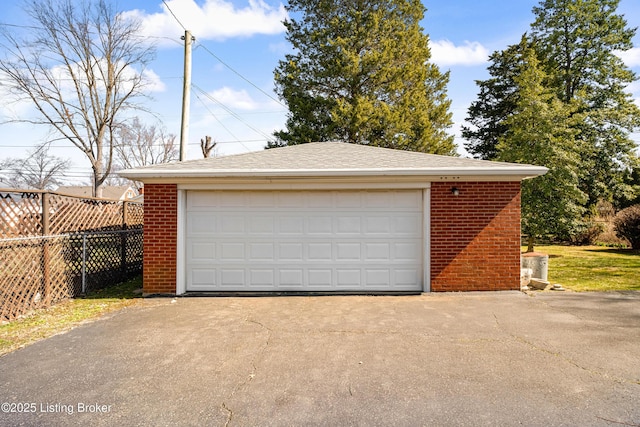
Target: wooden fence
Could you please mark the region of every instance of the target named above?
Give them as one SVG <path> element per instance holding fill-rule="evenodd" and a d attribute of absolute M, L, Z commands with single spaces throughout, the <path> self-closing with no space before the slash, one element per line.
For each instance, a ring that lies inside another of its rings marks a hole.
<path fill-rule="evenodd" d="M 33 309 L 48 306 L 58 301 L 125 280 L 140 273 L 142 269 L 142 245 L 143 204 L 134 202 L 74 197 L 50 192 L 6 190 L 0 189 L 0 321 L 11 320 Z"/>

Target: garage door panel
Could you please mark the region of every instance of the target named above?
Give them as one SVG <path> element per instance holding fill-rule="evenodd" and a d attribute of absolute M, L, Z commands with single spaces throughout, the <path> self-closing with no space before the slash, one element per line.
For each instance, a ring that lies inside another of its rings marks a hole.
<path fill-rule="evenodd" d="M 405 237 L 415 237 L 416 230 L 421 230 L 422 218 L 415 215 L 410 215 L 402 214 L 393 218 L 394 229 L 394 235 Z"/>
<path fill-rule="evenodd" d="M 317 268 L 308 268 L 308 285 L 310 288 L 321 289 L 330 289 L 332 286 L 333 280 L 333 270 L 330 268 L 321 269 Z"/>
<path fill-rule="evenodd" d="M 221 268 L 220 271 L 221 275 L 220 282 L 221 287 L 225 288 L 242 289 L 246 287 L 247 283 L 245 280 L 245 269 Z"/>
<path fill-rule="evenodd" d="M 199 213 L 189 213 L 187 216 L 187 232 L 188 236 L 208 234 L 214 235 L 217 230 L 216 223 L 215 219 L 212 220 L 211 216 L 207 214 Z"/>
<path fill-rule="evenodd" d="M 365 270 L 365 286 L 368 288 L 386 288 L 391 286 L 391 274 L 390 269 L 375 269 L 371 268 Z"/>
<path fill-rule="evenodd" d="M 220 244 L 220 260 L 225 261 L 239 261 L 246 262 L 245 253 L 245 244 L 237 242 L 225 242 Z"/>
<path fill-rule="evenodd" d="M 216 206 L 222 208 L 231 208 L 246 207 L 246 199 L 249 193 L 243 192 L 230 192 L 223 195 L 219 193 L 215 193 L 218 197 L 214 196 L 213 201 L 212 199 L 208 199 L 209 204 L 208 207 Z M 207 207 L 203 204 L 201 204 L 202 207 Z"/>
<path fill-rule="evenodd" d="M 216 244 L 213 242 L 196 242 L 190 242 L 187 252 L 187 257 L 196 262 L 205 262 L 209 263 L 216 260 Z"/>
<path fill-rule="evenodd" d="M 249 261 L 257 260 L 258 261 L 267 260 L 271 261 L 275 259 L 274 254 L 274 243 L 250 243 L 250 257 Z"/>
<path fill-rule="evenodd" d="M 303 204 L 302 206 L 309 208 L 314 208 L 325 209 L 334 207 L 334 192 L 307 192 L 305 193 L 297 193 L 301 195 L 300 200 Z"/>
<path fill-rule="evenodd" d="M 200 208 L 208 208 L 212 206 L 216 206 L 216 198 L 218 197 L 218 193 L 214 192 L 190 192 L 189 196 L 187 200 L 187 209 L 190 211 L 196 211 Z"/>
<path fill-rule="evenodd" d="M 361 208 L 363 205 L 363 193 L 357 192 L 353 192 L 347 197 L 341 197 L 339 192 L 334 192 L 333 205 L 329 208 Z"/>
<path fill-rule="evenodd" d="M 319 235 L 332 236 L 333 232 L 332 216 L 309 216 L 307 224 L 307 233 L 310 235 Z"/>
<path fill-rule="evenodd" d="M 304 216 L 284 216 L 279 218 L 279 227 L 278 232 L 282 235 L 294 235 L 300 236 L 304 235 Z"/>
<path fill-rule="evenodd" d="M 217 269 L 205 269 L 193 268 L 190 273 L 190 281 L 194 290 L 207 290 L 211 287 L 217 285 L 216 277 Z"/>
<path fill-rule="evenodd" d="M 270 192 L 188 191 L 187 195 L 186 230 L 186 262 L 187 290 L 202 291 L 241 291 L 262 290 L 266 291 L 397 290 L 422 290 L 422 191 L 388 191 Z"/>
<path fill-rule="evenodd" d="M 420 210 L 422 209 L 422 198 L 420 192 L 393 192 L 392 195 L 394 206 L 401 208 Z"/>
<path fill-rule="evenodd" d="M 279 268 L 279 279 L 277 283 L 280 288 L 285 288 L 292 289 L 290 288 L 302 289 L 304 285 L 304 270 L 300 268 L 296 269 L 290 268 Z"/>
<path fill-rule="evenodd" d="M 303 243 L 299 242 L 282 242 L 278 244 L 278 259 L 281 261 L 303 261 Z"/>
<path fill-rule="evenodd" d="M 246 219 L 244 215 L 239 216 L 234 214 L 223 214 L 220 218 L 220 227 L 218 231 L 220 235 L 237 235 L 244 236 L 246 231 L 245 230 L 245 221 Z"/>
<path fill-rule="evenodd" d="M 371 216 L 366 218 L 365 223 L 364 232 L 369 235 L 389 235 L 391 232 L 391 224 L 392 218 L 388 218 L 390 217 L 386 215 L 384 216 Z"/>
<path fill-rule="evenodd" d="M 338 216 L 337 221 L 336 234 L 350 234 L 359 235 L 361 232 L 361 222 L 362 218 L 359 216 Z"/>
<path fill-rule="evenodd" d="M 260 192 L 248 193 L 244 192 L 247 196 L 245 199 L 245 206 L 249 207 L 260 208 L 266 207 L 267 208 L 271 207 L 275 205 L 277 200 L 277 193 L 271 192 Z"/>
<path fill-rule="evenodd" d="M 378 208 L 385 209 L 389 208 L 390 200 L 390 192 L 368 192 L 364 194 L 363 203 L 363 207 L 368 208 Z"/>
<path fill-rule="evenodd" d="M 386 242 L 382 243 L 379 242 L 375 243 L 365 243 L 365 261 L 390 261 L 390 244 Z"/>
<path fill-rule="evenodd" d="M 405 242 L 401 243 L 394 243 L 394 259 L 398 261 L 416 262 L 419 261 L 419 256 L 421 253 L 419 244 L 414 242 Z"/>
<path fill-rule="evenodd" d="M 362 244 L 359 242 L 346 242 L 342 243 L 336 243 L 336 249 L 337 261 L 358 261 L 362 259 L 361 252 L 361 248 Z"/>
<path fill-rule="evenodd" d="M 272 287 L 275 282 L 275 273 L 274 269 L 250 269 L 249 275 L 250 279 L 249 285 L 252 287 L 258 287 L 263 286 Z"/>
<path fill-rule="evenodd" d="M 340 269 L 340 268 L 336 270 L 337 278 L 336 283 L 336 287 L 340 289 L 346 289 L 351 290 L 355 289 L 362 288 L 362 269 Z"/>
<path fill-rule="evenodd" d="M 393 281 L 394 285 L 401 288 L 412 284 L 416 282 L 419 278 L 421 272 L 416 269 L 397 269 L 394 271 L 395 275 L 395 280 Z"/>
<path fill-rule="evenodd" d="M 308 243 L 307 246 L 308 251 L 307 259 L 312 262 L 315 261 L 329 261 L 333 260 L 332 246 L 332 242 L 317 242 L 315 243 Z"/>
<path fill-rule="evenodd" d="M 277 202 L 277 206 L 284 208 L 294 209 L 299 208 L 303 206 L 303 201 L 302 203 L 303 198 L 301 198 L 300 193 L 296 192 L 289 192 L 285 191 L 283 192 L 276 192 Z"/>
<path fill-rule="evenodd" d="M 250 218 L 248 231 L 250 235 L 264 235 L 271 236 L 275 231 L 275 218 L 272 216 L 257 216 L 257 215 Z"/>

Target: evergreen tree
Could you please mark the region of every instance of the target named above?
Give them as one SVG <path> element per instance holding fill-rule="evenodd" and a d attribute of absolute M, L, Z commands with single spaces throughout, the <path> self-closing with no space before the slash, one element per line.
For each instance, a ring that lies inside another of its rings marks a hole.
<path fill-rule="evenodd" d="M 537 17 L 531 27 L 531 46 L 535 49 L 541 68 L 547 73 L 542 85 L 554 93 L 581 120 L 572 120 L 571 125 L 574 132 L 573 150 L 580 154 L 580 187 L 587 196 L 586 207 L 592 207 L 601 199 L 611 200 L 617 203 L 617 199 L 632 200 L 637 188 L 629 184 L 628 172 L 638 166 L 638 158 L 635 152 L 636 147 L 629 135 L 640 127 L 640 110 L 626 89 L 637 77 L 614 52 L 631 49 L 635 29 L 629 29 L 623 16 L 616 13 L 619 0 L 543 0 L 532 10 Z M 492 159 L 495 154 L 497 140 L 509 130 L 508 119 L 514 112 L 513 94 L 516 88 L 513 64 L 517 59 L 515 47 L 511 46 L 491 56 L 490 79 L 477 82 L 480 88 L 480 96 L 469 108 L 467 120 L 472 126 L 463 129 L 463 135 L 469 142 L 464 146 L 478 158 Z"/>
<path fill-rule="evenodd" d="M 462 136 L 468 141 L 465 145 L 466 150 L 476 158 L 487 160 L 494 160 L 497 155 L 497 149 L 498 139 L 505 134 L 508 128 L 505 122 L 515 109 L 515 95 L 517 91 L 514 79 L 517 75 L 520 68 L 518 64 L 522 61 L 520 45 L 513 45 L 502 51 L 496 51 L 489 58 L 491 63 L 488 68 L 490 78 L 486 80 L 477 80 L 476 83 L 480 88 L 478 99 L 472 103 L 468 110 L 467 122 L 473 126 L 462 126 Z"/>
<path fill-rule="evenodd" d="M 449 76 L 429 62 L 430 54 L 428 39 L 419 23 L 426 11 L 419 0 L 366 1 L 290 0 L 288 8 L 291 18 L 286 21 L 287 39 L 293 46 L 294 52 L 281 61 L 275 71 L 276 92 L 289 106 L 287 129 L 275 133 L 277 140 L 269 146 L 287 145 L 317 141 L 340 140 L 353 143 L 441 154 L 455 154 L 454 138 L 446 132 L 452 123 L 446 91 Z"/>
<path fill-rule="evenodd" d="M 571 125 L 578 117 L 571 108 L 559 100 L 554 93 L 544 87 L 546 77 L 533 50 L 527 46 L 526 39 L 522 38 L 522 59 L 517 65 L 517 74 L 514 78 L 515 98 L 513 113 L 505 120 L 506 132 L 498 138 L 497 151 L 499 160 L 521 163 L 528 163 L 546 166 L 549 170 L 546 175 L 522 182 L 522 232 L 530 238 L 528 250 L 532 251 L 535 240 L 544 235 L 566 237 L 571 235 L 581 227 L 584 210 L 583 205 L 585 196 L 579 188 L 578 172 L 580 159 L 578 151 L 574 149 L 576 129 Z"/>
<path fill-rule="evenodd" d="M 544 68 L 551 77 L 550 85 L 566 104 L 573 103 L 579 104 L 584 120 L 577 124 L 577 145 L 583 146 L 581 187 L 589 195 L 588 206 L 594 206 L 599 199 L 610 199 L 618 197 L 632 198 L 633 188 L 625 183 L 625 176 L 637 163 L 636 146 L 628 135 L 640 126 L 640 110 L 626 89 L 637 77 L 614 52 L 631 49 L 636 29 L 629 29 L 623 16 L 616 13 L 619 0 L 545 0 L 533 9 L 536 19 L 532 26 L 532 36 L 544 61 Z"/>

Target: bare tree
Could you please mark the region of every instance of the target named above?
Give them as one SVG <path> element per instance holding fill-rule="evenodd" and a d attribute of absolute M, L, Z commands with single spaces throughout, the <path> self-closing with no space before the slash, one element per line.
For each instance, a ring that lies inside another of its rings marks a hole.
<path fill-rule="evenodd" d="M 118 143 L 115 147 L 118 165 L 126 168 L 130 168 L 155 164 L 166 163 L 178 160 L 179 154 L 179 148 L 176 143 L 176 135 L 167 133 L 165 129 L 156 125 L 147 125 L 141 122 L 139 118 L 135 116 L 129 124 L 123 124 L 118 131 L 117 135 L 118 139 Z"/>
<path fill-rule="evenodd" d="M 100 196 L 100 187 L 111 171 L 117 130 L 126 110 L 139 107 L 133 101 L 142 94 L 145 86 L 144 70 L 153 57 L 156 48 L 140 41 L 138 34 L 140 23 L 118 14 L 108 0 L 83 1 L 65 0 L 27 0 L 25 9 L 35 25 L 22 40 L 13 34 L 14 29 L 6 27 L 0 37 L 0 44 L 6 55 L 0 61 L 0 71 L 9 81 L 8 88 L 17 100 L 29 99 L 39 113 L 36 118 L 14 120 L 52 126 L 63 138 L 71 142 L 85 154 L 92 166 L 94 195 Z"/>
<path fill-rule="evenodd" d="M 64 159 L 54 156 L 48 155 L 48 147 L 42 146 L 36 148 L 30 152 L 26 158 L 10 158 L 6 159 L 0 163 L 0 170 L 3 176 L 2 181 L 2 185 L 12 188 L 29 189 L 54 189 L 63 183 L 64 174 L 69 168 L 71 164 L 68 159 Z"/>
<path fill-rule="evenodd" d="M 179 148 L 176 142 L 176 135 L 167 133 L 165 129 L 157 125 L 145 125 L 138 117 L 134 117 L 130 123 L 125 123 L 118 129 L 117 136 L 118 143 L 115 146 L 115 157 L 114 161 L 117 169 L 126 169 L 155 164 L 166 163 L 178 160 L 179 156 Z M 125 183 L 131 183 L 131 181 L 111 175 L 106 182 L 121 185 Z"/>
<path fill-rule="evenodd" d="M 201 137 L 201 148 L 204 158 L 208 158 L 210 157 L 213 150 L 217 144 L 217 142 L 213 141 L 212 142 L 212 137 L 207 135 L 203 140 Z"/>

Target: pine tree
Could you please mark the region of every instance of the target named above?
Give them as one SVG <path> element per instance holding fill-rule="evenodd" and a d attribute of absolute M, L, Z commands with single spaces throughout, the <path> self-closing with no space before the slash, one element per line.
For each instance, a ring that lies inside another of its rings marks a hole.
<path fill-rule="evenodd" d="M 638 77 L 616 56 L 616 52 L 631 49 L 635 29 L 629 29 L 623 16 L 616 13 L 619 0 L 543 0 L 533 10 L 536 18 L 531 27 L 530 42 L 546 75 L 542 84 L 582 120 L 572 120 L 571 125 L 574 132 L 573 150 L 580 154 L 580 187 L 587 196 L 586 206 L 592 208 L 601 198 L 620 204 L 637 197 L 637 187 L 630 185 L 628 177 L 631 170 L 639 166 L 636 146 L 629 136 L 640 127 L 640 110 L 626 90 Z M 476 157 L 491 159 L 497 154 L 496 145 L 499 138 L 510 130 L 506 120 L 514 113 L 513 94 L 516 88 L 513 64 L 517 62 L 516 46 L 512 46 L 491 56 L 490 79 L 477 82 L 481 93 L 468 110 L 467 122 L 471 125 L 463 129 L 463 135 L 469 142 L 464 145 Z"/>
<path fill-rule="evenodd" d="M 631 49 L 636 29 L 629 29 L 624 17 L 616 12 L 620 0 L 545 0 L 533 9 L 536 19 L 532 26 L 532 36 L 544 61 L 543 67 L 551 77 L 550 85 L 566 104 L 579 104 L 584 120 L 578 124 L 577 145 L 582 145 L 582 169 L 586 172 L 581 176 L 581 187 L 589 195 L 588 206 L 594 206 L 599 199 L 611 199 L 615 197 L 632 198 L 633 188 L 625 183 L 627 172 L 637 165 L 636 145 L 628 136 L 640 126 L 640 110 L 625 89 L 638 78 L 614 52 Z"/>
<path fill-rule="evenodd" d="M 529 48 L 524 37 L 521 45 L 522 59 L 517 65 L 517 74 L 514 80 L 516 90 L 513 114 L 504 121 L 508 130 L 498 139 L 497 150 L 499 160 L 520 163 L 529 163 L 548 167 L 549 171 L 545 175 L 523 182 L 521 199 L 522 213 L 522 232 L 529 237 L 529 251 L 533 250 L 535 239 L 545 235 L 564 237 L 570 236 L 581 227 L 584 210 L 583 206 L 585 196 L 579 188 L 578 172 L 580 159 L 579 154 L 574 148 L 576 130 L 571 126 L 578 118 L 573 109 L 559 100 L 555 94 L 544 87 L 544 83 L 547 79 L 533 49 Z"/>
<path fill-rule="evenodd" d="M 446 91 L 449 76 L 429 62 L 430 54 L 428 39 L 419 23 L 426 11 L 420 0 L 363 1 L 291 0 L 288 7 L 291 18 L 286 21 L 287 39 L 293 46 L 294 52 L 281 61 L 275 71 L 276 92 L 289 106 L 287 129 L 275 133 L 277 140 L 273 145 L 287 145 L 317 141 L 340 140 L 353 143 L 441 154 L 454 154 L 453 136 L 446 134 L 452 123 Z"/>
<path fill-rule="evenodd" d="M 462 135 L 467 141 L 464 148 L 476 158 L 487 160 L 495 160 L 497 153 L 497 146 L 499 138 L 504 135 L 508 128 L 505 121 L 515 110 L 515 95 L 517 91 L 514 79 L 517 75 L 520 68 L 518 65 L 521 61 L 521 46 L 513 45 L 502 51 L 497 51 L 490 55 L 488 71 L 491 77 L 488 79 L 475 81 L 480 88 L 478 99 L 472 103 L 468 110 L 468 115 L 466 120 L 471 126 L 462 126 Z"/>

